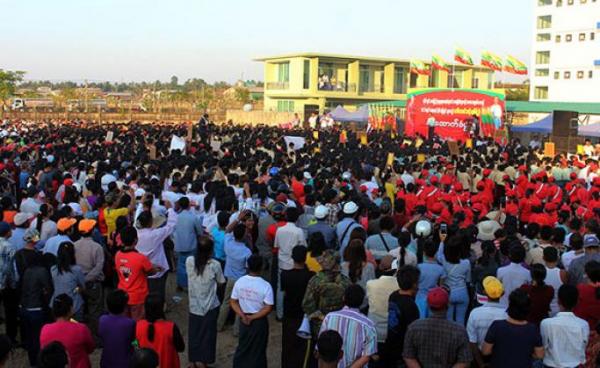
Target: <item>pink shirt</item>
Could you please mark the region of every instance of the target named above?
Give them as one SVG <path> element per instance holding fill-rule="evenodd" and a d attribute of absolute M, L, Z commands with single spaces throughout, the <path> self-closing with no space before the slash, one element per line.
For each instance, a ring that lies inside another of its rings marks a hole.
<path fill-rule="evenodd" d="M 44 325 L 41 331 L 40 338 L 40 346 L 43 348 L 50 343 L 56 341 L 62 343 L 66 350 L 70 361 L 69 368 L 91 368 L 91 364 L 89 356 L 95 349 L 95 344 L 90 331 L 84 324 L 66 321 L 58 321 L 54 323 Z"/>

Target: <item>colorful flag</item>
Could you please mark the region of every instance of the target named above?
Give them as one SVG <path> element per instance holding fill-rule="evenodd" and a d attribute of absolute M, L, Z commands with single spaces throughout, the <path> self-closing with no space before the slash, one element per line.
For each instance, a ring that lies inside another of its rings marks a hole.
<path fill-rule="evenodd" d="M 515 74 L 524 75 L 528 74 L 528 70 L 526 65 L 522 62 L 515 58 L 509 55 L 506 59 L 506 63 L 504 69 L 507 72 Z"/>
<path fill-rule="evenodd" d="M 503 61 L 501 57 L 488 51 L 483 51 L 481 57 L 481 65 L 485 66 L 495 71 L 502 71 L 503 67 Z"/>
<path fill-rule="evenodd" d="M 442 70 L 447 72 L 451 71 L 449 66 L 443 58 L 436 54 L 432 56 L 432 68 L 439 70 Z"/>
<path fill-rule="evenodd" d="M 471 56 L 468 52 L 461 48 L 457 48 L 455 52 L 455 58 L 454 56 L 455 61 L 460 63 L 463 64 L 471 66 L 473 65 L 473 61 Z"/>
<path fill-rule="evenodd" d="M 412 60 L 410 63 L 410 73 L 422 75 L 430 75 L 430 70 L 425 63 L 419 60 Z"/>

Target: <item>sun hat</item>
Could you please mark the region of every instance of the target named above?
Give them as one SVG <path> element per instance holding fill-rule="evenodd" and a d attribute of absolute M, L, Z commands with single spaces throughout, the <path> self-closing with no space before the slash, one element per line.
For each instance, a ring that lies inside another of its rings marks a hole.
<path fill-rule="evenodd" d="M 62 218 L 58 220 L 57 225 L 57 229 L 60 231 L 65 231 L 72 227 L 77 221 L 76 219 L 70 218 Z"/>
<path fill-rule="evenodd" d="M 358 210 L 358 208 L 357 204 L 351 201 L 346 203 L 345 203 L 343 207 L 343 213 L 349 215 L 355 214 Z"/>
<path fill-rule="evenodd" d="M 495 238 L 494 234 L 497 230 L 503 227 L 496 221 L 490 220 L 480 222 L 477 226 L 478 232 L 478 239 L 483 241 L 490 240 L 494 240 Z"/>
<path fill-rule="evenodd" d="M 323 219 L 327 217 L 329 213 L 329 209 L 325 206 L 324 205 L 320 205 L 315 208 L 314 216 L 318 219 Z"/>

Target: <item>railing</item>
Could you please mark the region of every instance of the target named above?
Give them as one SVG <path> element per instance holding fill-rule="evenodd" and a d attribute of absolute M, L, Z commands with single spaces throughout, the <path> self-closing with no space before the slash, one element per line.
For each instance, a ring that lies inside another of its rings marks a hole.
<path fill-rule="evenodd" d="M 318 90 L 321 91 L 341 92 L 345 92 L 356 93 L 356 84 L 354 83 L 338 82 L 334 84 L 328 83 L 323 83 L 318 85 Z"/>
<path fill-rule="evenodd" d="M 382 85 L 373 85 L 372 87 L 360 88 L 359 92 L 362 93 L 383 93 L 384 91 L 384 86 Z"/>
<path fill-rule="evenodd" d="M 268 82 L 266 85 L 268 90 L 285 90 L 289 89 L 289 82 Z"/>

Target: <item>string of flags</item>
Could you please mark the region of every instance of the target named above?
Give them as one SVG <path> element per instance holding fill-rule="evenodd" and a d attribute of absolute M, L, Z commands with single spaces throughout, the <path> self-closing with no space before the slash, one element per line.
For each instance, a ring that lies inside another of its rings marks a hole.
<path fill-rule="evenodd" d="M 529 72 L 525 63 L 510 55 L 505 58 L 489 51 L 482 51 L 480 59 L 480 65 L 488 68 L 494 71 L 502 71 L 514 74 L 525 75 Z M 452 66 L 438 54 L 434 54 L 431 59 L 430 65 L 422 60 L 410 60 L 410 73 L 422 75 L 431 75 L 432 69 L 449 72 Z M 454 56 L 454 61 L 459 64 L 470 66 L 475 65 L 472 55 L 467 51 L 461 48 L 456 48 Z"/>

